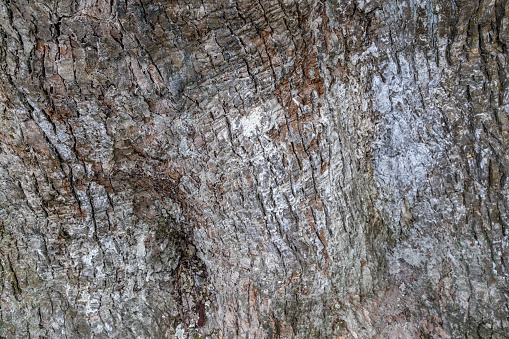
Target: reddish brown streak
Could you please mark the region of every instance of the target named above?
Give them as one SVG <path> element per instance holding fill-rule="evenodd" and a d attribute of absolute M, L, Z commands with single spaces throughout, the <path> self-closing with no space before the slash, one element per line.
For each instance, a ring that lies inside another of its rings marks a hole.
<path fill-rule="evenodd" d="M 200 327 L 204 326 L 205 322 L 205 306 L 203 303 L 199 303 L 198 310 L 199 317 L 198 322 L 198 326 Z"/>

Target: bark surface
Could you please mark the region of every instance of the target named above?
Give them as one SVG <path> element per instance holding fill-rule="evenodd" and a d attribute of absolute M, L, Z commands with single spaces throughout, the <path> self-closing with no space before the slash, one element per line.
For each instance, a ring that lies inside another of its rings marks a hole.
<path fill-rule="evenodd" d="M 197 336 L 219 338 L 506 338 L 509 330 L 508 282 L 509 234 L 509 105 L 508 77 L 509 3 L 505 0 L 185 0 L 47 0 L 0 0 L 0 337 L 11 338 L 193 338 Z"/>

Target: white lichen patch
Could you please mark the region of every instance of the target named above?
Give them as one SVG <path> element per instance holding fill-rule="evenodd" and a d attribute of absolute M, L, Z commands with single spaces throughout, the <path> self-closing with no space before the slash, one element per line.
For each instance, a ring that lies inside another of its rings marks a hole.
<path fill-rule="evenodd" d="M 258 131 L 261 131 L 262 127 L 262 115 L 263 111 L 261 107 L 257 107 L 250 111 L 250 115 L 245 116 L 240 119 L 240 123 L 242 128 L 242 132 L 244 136 L 250 137 L 256 135 Z"/>
<path fill-rule="evenodd" d="M 178 339 L 184 339 L 186 338 L 185 334 L 185 330 L 182 326 L 182 324 L 180 324 L 176 327 L 175 332 L 175 338 Z"/>
<path fill-rule="evenodd" d="M 262 107 L 258 106 L 250 110 L 248 115 L 243 116 L 238 119 L 235 127 L 240 127 L 242 135 L 247 137 L 251 137 L 265 133 L 271 129 L 274 126 L 277 115 L 273 113 L 278 111 L 280 107 L 277 107 L 280 105 L 275 101 L 269 101 Z"/>

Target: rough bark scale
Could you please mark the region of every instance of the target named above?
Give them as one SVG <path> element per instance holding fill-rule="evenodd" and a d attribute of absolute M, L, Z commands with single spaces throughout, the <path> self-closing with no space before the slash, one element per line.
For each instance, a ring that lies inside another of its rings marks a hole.
<path fill-rule="evenodd" d="M 505 338 L 508 330 L 508 231 L 509 109 L 507 43 L 509 39 L 509 4 L 504 0 L 372 0 L 264 0 L 70 1 L 0 0 L 0 318 L 0 335 L 7 338 L 110 338 L 148 338 L 209 336 L 215 338 L 310 337 L 336 338 Z"/>

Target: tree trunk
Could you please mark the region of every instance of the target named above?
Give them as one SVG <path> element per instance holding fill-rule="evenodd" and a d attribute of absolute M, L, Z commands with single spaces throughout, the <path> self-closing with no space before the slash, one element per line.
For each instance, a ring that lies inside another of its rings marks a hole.
<path fill-rule="evenodd" d="M 159 0 L 47 0 L 0 0 L 0 336 L 10 338 L 255 338 L 506 338 L 509 325 L 509 224 L 509 102 L 508 79 L 509 3 L 505 0 Z"/>

